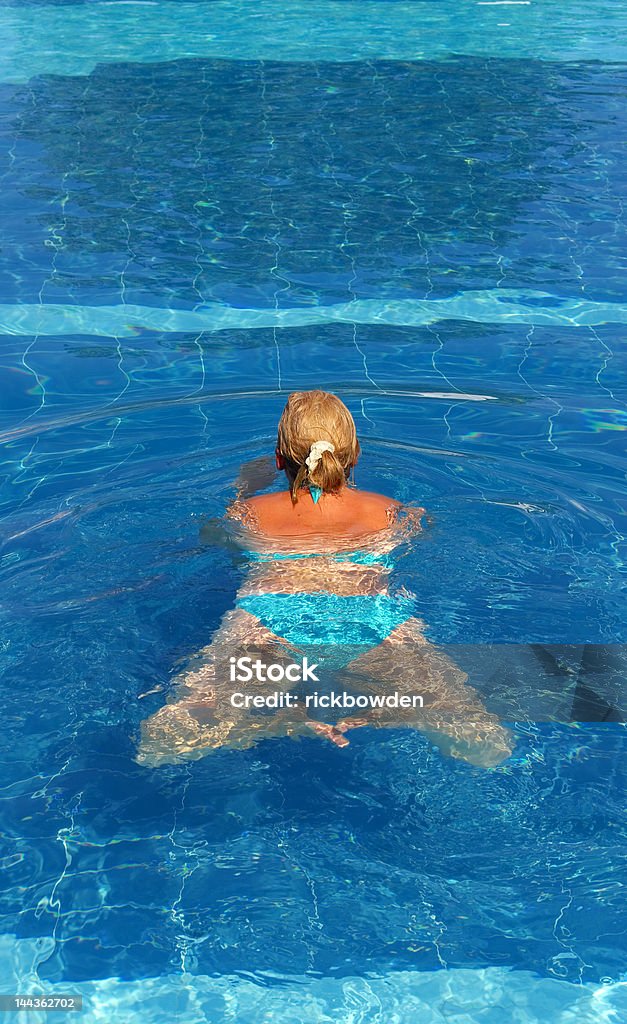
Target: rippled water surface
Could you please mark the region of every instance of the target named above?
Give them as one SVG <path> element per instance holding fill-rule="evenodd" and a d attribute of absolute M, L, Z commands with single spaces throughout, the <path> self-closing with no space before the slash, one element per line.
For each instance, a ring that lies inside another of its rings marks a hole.
<path fill-rule="evenodd" d="M 280 739 L 184 765 L 147 769 L 134 761 L 139 722 L 162 705 L 180 661 L 208 642 L 246 570 L 228 551 L 200 542 L 203 521 L 224 514 L 241 462 L 272 451 L 277 420 L 289 391 L 317 386 L 338 392 L 353 411 L 363 450 L 356 483 L 427 507 L 434 522 L 398 563 L 395 580 L 409 591 L 434 643 L 492 646 L 496 670 L 484 696 L 498 704 L 500 678 L 556 688 L 555 644 L 577 660 L 584 644 L 621 660 L 625 634 L 624 548 L 626 389 L 624 8 L 619 4 L 497 4 L 336 0 L 322 3 L 48 2 L 1 3 L 0 334 L 2 779 L 2 992 L 77 992 L 85 996 L 84 1020 L 199 1021 L 485 1022 L 617 1022 L 624 1018 L 625 933 L 620 884 L 625 741 L 619 714 L 579 716 L 606 720 L 561 724 L 522 715 L 514 757 L 493 772 L 443 758 L 418 732 L 359 730 L 347 749 Z"/>

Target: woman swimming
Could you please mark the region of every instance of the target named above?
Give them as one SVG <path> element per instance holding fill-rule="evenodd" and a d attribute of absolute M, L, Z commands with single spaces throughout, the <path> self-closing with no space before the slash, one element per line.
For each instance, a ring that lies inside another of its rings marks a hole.
<path fill-rule="evenodd" d="M 425 639 L 423 623 L 413 616 L 410 596 L 390 592 L 391 553 L 405 535 L 419 531 L 423 509 L 404 510 L 397 500 L 349 487 L 349 478 L 361 452 L 350 410 L 335 396 L 318 390 L 291 394 L 279 422 L 275 459 L 290 485 L 286 491 L 250 497 L 242 492 L 227 512 L 252 563 L 233 610 L 226 613 L 210 644 L 196 655 L 194 664 L 179 676 L 167 704 L 143 723 L 137 760 L 149 766 L 198 758 L 221 746 L 245 748 L 269 736 L 321 736 L 342 747 L 348 744 L 347 732 L 356 727 L 411 727 L 421 730 L 444 752 L 478 766 L 493 767 L 511 754 L 510 734 L 484 707 L 459 668 Z M 311 707 L 356 706 L 361 712 L 331 722 L 315 720 Z"/>

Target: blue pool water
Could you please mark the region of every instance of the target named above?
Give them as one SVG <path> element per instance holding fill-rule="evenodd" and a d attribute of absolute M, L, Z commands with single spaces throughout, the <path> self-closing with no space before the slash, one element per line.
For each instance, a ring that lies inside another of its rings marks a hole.
<path fill-rule="evenodd" d="M 0 2 L 0 172 L 1 618 L 2 720 L 0 993 L 82 993 L 85 1021 L 288 1022 L 503 1024 L 618 1024 L 627 1014 L 623 889 L 625 734 L 619 715 L 553 714 L 547 704 L 576 680 L 584 644 L 625 664 L 626 242 L 624 158 L 627 8 L 615 2 L 480 4 L 469 0 L 229 1 Z M 502 767 L 488 772 L 441 756 L 418 732 L 358 730 L 347 749 L 282 739 L 152 770 L 134 760 L 140 721 L 161 707 L 180 661 L 208 642 L 246 570 L 227 551 L 200 542 L 203 521 L 223 515 L 241 462 L 269 452 L 287 392 L 315 386 L 339 393 L 354 414 L 363 450 L 356 483 L 428 507 L 434 523 L 399 561 L 395 575 L 437 644 L 454 645 L 460 663 L 489 654 L 490 671 L 474 679 L 489 706 L 515 723 L 516 751 Z"/>

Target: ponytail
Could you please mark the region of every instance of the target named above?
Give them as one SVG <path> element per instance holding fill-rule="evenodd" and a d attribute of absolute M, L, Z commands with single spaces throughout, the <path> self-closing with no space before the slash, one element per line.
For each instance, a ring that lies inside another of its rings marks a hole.
<path fill-rule="evenodd" d="M 308 476 L 309 482 L 315 486 L 319 487 L 324 492 L 333 492 L 338 490 L 346 481 L 346 472 L 334 451 L 326 449 L 321 455 L 319 460 L 313 469 L 309 469 Z"/>
<path fill-rule="evenodd" d="M 297 504 L 299 488 L 307 485 L 318 488 L 323 493 L 335 492 L 346 482 L 347 472 L 335 452 L 335 446 L 330 442 L 321 439 L 311 445 L 309 454 L 304 463 L 300 465 L 291 485 L 291 496 L 293 504 Z"/>

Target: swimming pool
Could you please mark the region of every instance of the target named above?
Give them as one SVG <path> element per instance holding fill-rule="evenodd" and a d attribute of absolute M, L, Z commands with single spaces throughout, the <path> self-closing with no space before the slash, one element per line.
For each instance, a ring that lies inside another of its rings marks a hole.
<path fill-rule="evenodd" d="M 2 151 L 0 309 L 2 360 L 2 827 L 1 993 L 82 993 L 86 1010 L 59 1019 L 97 1021 L 283 1021 L 615 1024 L 625 1017 L 625 934 L 621 903 L 625 744 L 620 693 L 599 711 L 577 674 L 583 645 L 620 665 L 625 641 L 624 538 L 626 398 L 624 156 L 627 11 L 606 3 L 336 2 L 48 2 L 0 3 Z M 516 723 L 517 751 L 491 773 L 441 757 L 417 732 L 359 730 L 347 749 L 282 739 L 184 764 L 147 770 L 134 760 L 139 722 L 162 705 L 176 664 L 205 643 L 232 600 L 243 571 L 225 551 L 199 542 L 201 523 L 224 512 L 240 463 L 269 450 L 287 392 L 315 385 L 340 393 L 355 417 L 363 449 L 357 484 L 427 506 L 435 523 L 397 565 L 397 582 L 411 592 L 432 639 L 470 661 L 488 657 L 494 679 L 481 670 L 487 702 Z M 570 713 L 554 714 L 537 695 L 571 687 Z"/>

